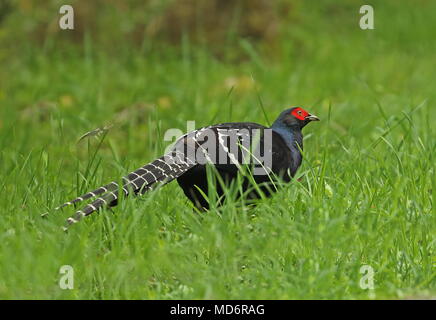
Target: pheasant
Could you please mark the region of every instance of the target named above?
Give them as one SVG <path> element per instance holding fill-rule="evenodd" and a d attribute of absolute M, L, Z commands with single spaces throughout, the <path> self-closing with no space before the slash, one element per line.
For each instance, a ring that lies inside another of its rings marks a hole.
<path fill-rule="evenodd" d="M 212 179 L 215 186 L 218 201 L 218 205 L 222 204 L 226 196 L 226 189 L 241 175 L 242 196 L 251 199 L 259 198 L 263 195 L 269 196 L 277 190 L 276 185 L 277 181 L 288 182 L 293 178 L 302 162 L 303 139 L 302 130 L 310 121 L 320 121 L 318 117 L 299 107 L 293 107 L 283 111 L 269 128 L 256 123 L 247 122 L 218 124 L 201 128 L 188 133 L 179 138 L 169 152 L 162 156 L 125 176 L 121 187 L 117 182 L 112 182 L 61 205 L 57 209 L 76 204 L 81 201 L 97 197 L 94 201 L 84 207 L 67 220 L 67 226 L 76 223 L 82 218 L 89 215 L 105 206 L 116 206 L 121 191 L 126 196 L 133 194 L 143 194 L 176 179 L 188 199 L 200 210 L 209 210 L 208 190 Z M 215 174 L 208 173 L 208 165 L 212 168 Z"/>

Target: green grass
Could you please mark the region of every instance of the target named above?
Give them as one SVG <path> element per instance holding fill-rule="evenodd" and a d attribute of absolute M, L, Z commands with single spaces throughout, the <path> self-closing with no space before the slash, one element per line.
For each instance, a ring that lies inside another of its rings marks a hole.
<path fill-rule="evenodd" d="M 9 56 L 0 73 L 0 297 L 6 299 L 303 299 L 432 298 L 436 296 L 435 242 L 436 228 L 434 202 L 436 149 L 435 58 L 433 4 L 432 8 L 398 7 L 397 15 L 391 14 L 392 6 L 377 12 L 376 30 L 363 32 L 356 27 L 356 21 L 344 13 L 343 19 L 321 19 L 318 13 L 307 13 L 306 19 L 287 31 L 274 59 L 243 40 L 235 49 L 251 58 L 237 64 L 215 58 L 204 49 L 185 44 L 181 55 L 169 49 L 159 51 L 149 48 L 120 48 L 117 55 L 108 53 L 87 41 L 80 47 L 65 47 L 53 40 L 41 49 L 22 43 L 18 54 Z M 226 121 L 251 121 L 267 123 L 261 105 L 265 108 L 268 122 L 289 105 L 302 105 L 323 120 L 305 127 L 305 160 L 297 176 L 303 177 L 252 209 L 243 209 L 235 202 L 203 214 L 194 213 L 176 182 L 140 198 L 129 198 L 111 211 L 106 210 L 85 219 L 65 233 L 60 229 L 73 209 L 57 212 L 50 210 L 61 203 L 121 176 L 160 155 L 168 144 L 162 137 L 168 128 L 186 129 L 186 120 L 196 120 L 196 127 Z M 58 285 L 61 265 L 72 265 L 75 273 L 75 289 L 62 291 Z M 375 270 L 375 290 L 371 293 L 359 287 L 362 265 L 369 265 Z M 92 138 L 77 143 L 78 138 L 86 132 L 114 122 L 99 149 L 100 140 Z M 45 219 L 39 216 L 45 211 L 51 212 Z"/>

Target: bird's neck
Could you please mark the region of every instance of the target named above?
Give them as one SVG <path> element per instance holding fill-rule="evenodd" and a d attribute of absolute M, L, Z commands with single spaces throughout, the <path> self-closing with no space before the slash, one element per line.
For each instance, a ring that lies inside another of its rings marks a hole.
<path fill-rule="evenodd" d="M 291 150 L 298 150 L 298 151 L 303 148 L 303 138 L 301 128 L 300 128 L 296 126 L 292 126 L 290 127 L 282 123 L 277 123 L 276 121 L 271 127 L 271 129 L 280 135 Z"/>
<path fill-rule="evenodd" d="M 292 166 L 295 170 L 301 165 L 302 157 L 301 150 L 303 150 L 303 138 L 301 129 L 297 127 L 289 127 L 284 124 L 280 123 L 274 123 L 271 127 L 271 129 L 280 135 L 290 150 L 293 160 Z"/>

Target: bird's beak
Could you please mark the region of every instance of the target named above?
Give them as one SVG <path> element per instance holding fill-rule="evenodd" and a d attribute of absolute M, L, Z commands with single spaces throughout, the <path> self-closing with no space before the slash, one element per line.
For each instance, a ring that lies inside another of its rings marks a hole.
<path fill-rule="evenodd" d="M 320 120 L 317 116 L 310 114 L 304 118 L 306 119 L 304 120 L 313 121 L 320 121 Z"/>

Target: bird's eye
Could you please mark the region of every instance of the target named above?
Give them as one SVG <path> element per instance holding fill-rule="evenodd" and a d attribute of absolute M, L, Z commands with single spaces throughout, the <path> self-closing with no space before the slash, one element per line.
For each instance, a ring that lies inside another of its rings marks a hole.
<path fill-rule="evenodd" d="M 297 114 L 301 116 L 302 115 L 302 111 L 300 109 L 298 112 L 297 110 Z"/>

